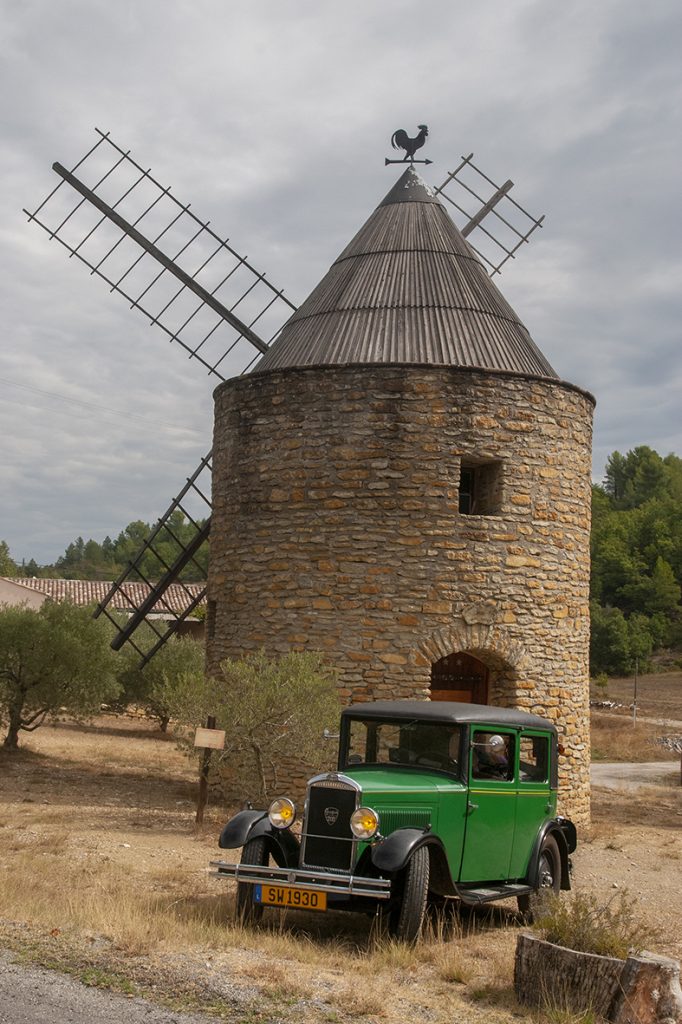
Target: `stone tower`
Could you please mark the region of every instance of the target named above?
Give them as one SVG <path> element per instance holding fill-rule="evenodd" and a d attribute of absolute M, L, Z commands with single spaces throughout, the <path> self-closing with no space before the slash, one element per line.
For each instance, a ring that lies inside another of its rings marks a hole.
<path fill-rule="evenodd" d="M 516 707 L 551 717 L 563 734 L 561 809 L 580 822 L 588 815 L 588 604 L 592 396 L 558 377 L 436 198 L 410 166 L 290 321 L 252 374 L 226 382 L 216 389 L 207 664 L 263 648 L 272 653 L 301 648 L 323 651 L 337 669 L 344 699 L 413 698 L 465 700 Z"/>

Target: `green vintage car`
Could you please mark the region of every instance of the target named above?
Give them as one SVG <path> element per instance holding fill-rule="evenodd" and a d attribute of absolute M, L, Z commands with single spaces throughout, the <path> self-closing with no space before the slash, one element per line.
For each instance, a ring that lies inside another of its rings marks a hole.
<path fill-rule="evenodd" d="M 570 889 L 570 855 L 576 847 L 576 829 L 568 819 L 556 816 L 559 747 L 556 728 L 543 718 L 512 709 L 459 703 L 406 700 L 354 704 L 341 713 L 338 770 L 314 776 L 308 783 L 300 837 L 291 828 L 297 817 L 293 802 L 284 796 L 275 800 L 268 810 L 242 810 L 225 825 L 218 842 L 221 849 L 242 849 L 240 864 L 212 861 L 215 877 L 237 879 L 237 912 L 245 921 L 256 922 L 268 906 L 321 911 L 334 909 L 386 914 L 391 934 L 409 942 L 420 934 L 428 901 L 454 897 L 469 905 L 511 897 L 516 898 L 520 909 L 529 916 L 542 890 Z"/>

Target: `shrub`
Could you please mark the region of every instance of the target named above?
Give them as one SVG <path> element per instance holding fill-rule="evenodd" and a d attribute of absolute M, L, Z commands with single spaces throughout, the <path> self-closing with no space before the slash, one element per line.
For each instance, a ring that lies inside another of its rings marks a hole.
<path fill-rule="evenodd" d="M 576 893 L 569 899 L 550 896 L 543 905 L 543 911 L 535 926 L 545 940 L 578 951 L 625 959 L 631 953 L 640 952 L 644 946 L 657 938 L 656 932 L 639 918 L 636 900 L 630 898 L 626 890 L 615 894 L 605 903 L 600 903 L 593 893 Z"/>
<path fill-rule="evenodd" d="M 219 673 L 214 678 L 180 674 L 164 681 L 163 698 L 173 719 L 192 728 L 203 724 L 208 714 L 216 717 L 218 727 L 225 730 L 225 747 L 220 760 L 241 769 L 242 797 L 264 800 L 277 785 L 280 772 L 292 757 L 306 764 L 318 765 L 329 756 L 329 748 L 323 737 L 324 727 L 337 725 L 340 708 L 340 700 L 333 672 L 317 652 L 290 652 L 279 657 L 270 658 L 262 651 L 242 659 L 228 659 L 221 664 Z"/>

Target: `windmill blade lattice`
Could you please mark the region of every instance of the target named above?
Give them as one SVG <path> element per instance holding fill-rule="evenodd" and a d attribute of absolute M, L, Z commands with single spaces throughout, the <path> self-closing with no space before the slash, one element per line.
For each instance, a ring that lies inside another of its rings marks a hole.
<path fill-rule="evenodd" d="M 251 370 L 297 307 L 209 226 L 173 195 L 105 133 L 96 129 L 98 140 L 70 172 L 57 162 L 52 166 L 61 180 L 34 212 L 23 211 L 87 267 L 136 308 L 219 380 Z"/>
<path fill-rule="evenodd" d="M 104 614 L 116 627 L 118 632 L 111 646 L 118 650 L 127 642 L 140 655 L 142 668 L 168 639 L 180 629 L 183 623 L 203 602 L 206 596 L 207 548 L 211 518 L 211 455 L 209 451 L 178 494 L 95 612 L 95 617 Z M 134 612 L 123 626 L 114 610 L 122 604 Z M 149 627 L 143 643 L 132 636 L 144 621 Z M 191 578 L 202 581 L 200 585 L 190 582 Z M 146 585 L 140 590 L 139 581 Z"/>
<path fill-rule="evenodd" d="M 514 183 L 510 180 L 499 186 L 474 164 L 472 153 L 465 157 L 454 171 L 450 172 L 444 182 L 435 190 L 435 194 L 445 200 L 468 219 L 461 232 L 488 269 L 490 276 L 500 273 L 502 268 L 529 239 L 533 232 L 543 224 L 544 215 L 536 219 L 509 195 Z M 460 203 L 471 202 L 472 198 L 482 205 L 474 214 Z M 491 217 L 484 227 L 483 222 L 486 217 Z M 446 189 L 457 195 L 456 200 Z"/>

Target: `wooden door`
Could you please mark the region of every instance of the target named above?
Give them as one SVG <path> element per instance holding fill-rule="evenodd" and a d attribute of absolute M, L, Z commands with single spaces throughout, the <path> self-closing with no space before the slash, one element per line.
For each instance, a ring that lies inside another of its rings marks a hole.
<path fill-rule="evenodd" d="M 487 704 L 488 696 L 488 670 L 484 663 L 472 655 L 462 652 L 448 655 L 432 665 L 431 674 L 431 699 L 435 701 L 452 701 L 481 704 Z"/>

